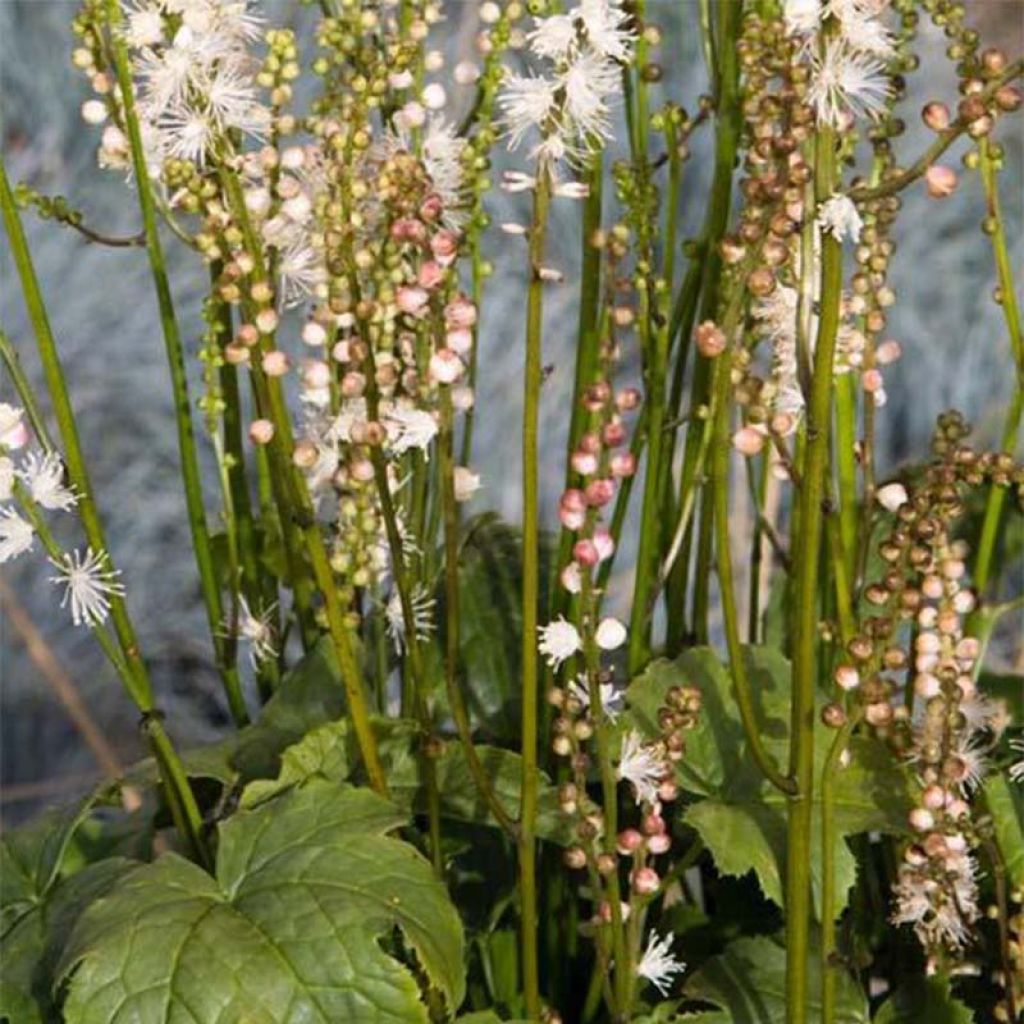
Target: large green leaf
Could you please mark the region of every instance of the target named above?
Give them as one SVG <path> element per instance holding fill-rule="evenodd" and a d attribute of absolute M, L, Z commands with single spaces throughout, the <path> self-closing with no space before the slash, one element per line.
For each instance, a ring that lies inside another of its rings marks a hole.
<path fill-rule="evenodd" d="M 684 990 L 687 997 L 713 1003 L 731 1015 L 732 1024 L 783 1024 L 786 1020 L 785 975 L 786 952 L 781 944 L 767 937 L 741 938 L 730 944 L 723 953 L 711 959 L 689 978 Z M 838 977 L 835 1024 L 865 1024 L 869 1019 L 867 1003 L 863 993 L 850 976 L 843 971 Z M 821 1020 L 821 977 L 818 957 L 810 957 L 809 1021 Z"/>
<path fill-rule="evenodd" d="M 671 686 L 687 683 L 701 688 L 703 705 L 697 727 L 687 735 L 686 753 L 677 770 L 682 789 L 702 798 L 685 806 L 684 821 L 698 831 L 724 875 L 742 876 L 753 870 L 766 896 L 781 905 L 786 852 L 786 803 L 783 795 L 765 780 L 751 757 L 739 717 L 730 674 L 711 648 L 698 648 L 684 652 L 677 660 L 655 662 L 631 684 L 627 696 L 632 722 L 651 737 L 658 735 L 657 712 Z M 833 802 L 838 840 L 835 850 L 835 901 L 830 911 L 835 917 L 843 911 L 856 876 L 856 861 L 844 838 L 868 831 L 902 832 L 910 804 L 904 772 L 877 740 L 855 736 L 848 745 L 850 763 L 836 772 Z M 753 647 L 745 652 L 763 744 L 779 765 L 786 764 L 789 740 L 788 702 L 790 663 L 774 649 Z M 815 807 L 811 865 L 816 910 L 821 918 L 821 867 L 822 857 L 820 779 L 835 734 L 815 719 Z"/>
<path fill-rule="evenodd" d="M 421 980 L 439 992 L 451 1010 L 460 1005 L 464 992 L 462 928 L 457 915 L 426 861 L 412 847 L 387 835 L 406 820 L 391 804 L 372 793 L 315 779 L 251 810 L 242 810 L 221 827 L 215 878 L 174 854 L 136 869 L 81 917 L 61 966 L 61 975 L 70 983 L 64 1011 L 67 1024 L 275 1024 L 354 1022 L 427 1022 L 429 1017 L 421 995 Z M 406 948 L 418 971 L 396 957 Z"/>
<path fill-rule="evenodd" d="M 1019 786 L 1011 786 L 1003 774 L 993 774 L 986 781 L 984 788 L 985 805 L 992 818 L 996 842 L 1012 887 L 1024 888 L 1024 794 Z"/>
<path fill-rule="evenodd" d="M 875 1018 L 875 1024 L 975 1024 L 975 1015 L 966 1005 L 952 997 L 948 979 L 935 977 L 914 979 L 905 984 L 883 1004 Z"/>

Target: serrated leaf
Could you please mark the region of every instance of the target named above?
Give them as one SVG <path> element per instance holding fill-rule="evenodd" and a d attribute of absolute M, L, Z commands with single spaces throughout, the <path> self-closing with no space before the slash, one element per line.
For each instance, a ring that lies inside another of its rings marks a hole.
<path fill-rule="evenodd" d="M 767 937 L 742 938 L 730 944 L 723 953 L 706 962 L 687 982 L 684 990 L 687 997 L 713 1003 L 729 1014 L 733 1024 L 783 1024 L 786 1020 L 785 975 L 786 951 L 781 944 Z M 863 993 L 848 974 L 843 972 L 838 975 L 835 1024 L 865 1024 L 869 1019 L 867 1002 Z M 819 959 L 812 954 L 809 960 L 809 1021 L 821 1020 L 821 981 Z"/>
<path fill-rule="evenodd" d="M 966 1005 L 952 997 L 948 979 L 935 978 L 916 978 L 906 983 L 882 1005 L 875 1018 L 875 1024 L 975 1024 L 975 1015 Z"/>
<path fill-rule="evenodd" d="M 676 660 L 655 662 L 630 685 L 627 695 L 630 719 L 651 738 L 658 737 L 657 713 L 671 687 L 684 683 L 699 686 L 704 699 L 697 727 L 687 734 L 685 756 L 676 768 L 682 789 L 705 798 L 687 806 L 682 819 L 698 831 L 723 875 L 742 876 L 753 870 L 766 897 L 781 905 L 786 851 L 786 798 L 765 780 L 751 757 L 739 717 L 731 677 L 714 649 L 689 649 Z M 902 832 L 910 805 L 905 776 L 890 755 L 875 739 L 856 737 L 849 742 L 850 763 L 834 776 L 834 806 L 838 844 L 835 851 L 835 902 L 830 911 L 837 917 L 846 905 L 848 893 L 856 879 L 856 861 L 844 838 L 867 831 Z M 785 764 L 789 745 L 788 699 L 791 665 L 778 651 L 757 646 L 744 651 L 763 743 L 778 764 Z M 821 845 L 820 779 L 835 733 L 815 721 L 815 787 L 811 866 L 816 913 L 821 917 Z"/>
<path fill-rule="evenodd" d="M 1004 775 L 994 773 L 986 781 L 984 787 L 985 805 L 992 818 L 996 841 L 1011 887 L 1024 887 L 1024 797 L 1019 786 L 1011 787 Z"/>
<path fill-rule="evenodd" d="M 254 809 L 241 811 L 221 826 L 215 878 L 174 854 L 137 868 L 81 918 L 59 972 L 70 984 L 64 1011 L 67 1024 L 226 1024 L 289 1024 L 296 1022 L 374 1021 L 383 1024 L 429 1021 L 416 974 L 387 951 L 397 951 L 393 936 L 400 933 L 425 977 L 453 1009 L 464 995 L 462 928 L 457 915 L 428 864 L 413 847 L 387 835 L 405 819 L 391 804 L 370 792 L 314 779 Z"/>

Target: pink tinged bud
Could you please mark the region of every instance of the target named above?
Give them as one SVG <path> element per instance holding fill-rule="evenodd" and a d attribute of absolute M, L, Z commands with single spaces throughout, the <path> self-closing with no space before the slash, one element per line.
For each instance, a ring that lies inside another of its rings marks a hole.
<path fill-rule="evenodd" d="M 579 444 L 579 450 L 585 452 L 596 455 L 601 452 L 601 443 L 599 437 L 594 432 L 589 432 L 582 435 Z"/>
<path fill-rule="evenodd" d="M 242 345 L 233 342 L 224 347 L 224 356 L 227 362 L 232 365 L 241 365 L 249 362 L 251 355 L 249 349 Z"/>
<path fill-rule="evenodd" d="M 456 258 L 458 247 L 458 236 L 454 233 L 444 229 L 437 232 L 430 241 L 430 249 L 438 263 L 442 266 L 450 266 Z"/>
<path fill-rule="evenodd" d="M 934 811 L 942 809 L 945 804 L 947 796 L 946 791 L 940 786 L 934 784 L 927 787 L 922 794 L 922 801 L 925 807 L 929 810 Z"/>
<path fill-rule="evenodd" d="M 934 165 L 927 170 L 925 177 L 926 187 L 929 197 L 942 199 L 950 196 L 956 189 L 958 182 L 957 174 L 952 168 L 941 165 Z"/>
<path fill-rule="evenodd" d="M 858 671 L 851 666 L 845 665 L 837 668 L 835 674 L 835 680 L 837 685 L 844 691 L 850 691 L 857 688 L 860 683 L 860 679 Z"/>
<path fill-rule="evenodd" d="M 441 348 L 430 358 L 429 369 L 430 378 L 436 383 L 443 384 L 451 384 L 458 380 L 464 372 L 464 365 L 456 352 L 448 348 Z"/>
<path fill-rule="evenodd" d="M 627 632 L 625 626 L 618 620 L 612 617 L 606 617 L 599 623 L 595 637 L 597 644 L 602 650 L 611 651 L 618 649 L 625 643 Z"/>
<path fill-rule="evenodd" d="M 633 873 L 632 880 L 632 885 L 635 892 L 644 895 L 650 895 L 656 893 L 660 886 L 660 878 L 657 872 L 653 868 L 646 867 L 640 869 Z"/>
<path fill-rule="evenodd" d="M 398 289 L 396 296 L 396 303 L 400 311 L 407 314 L 417 316 L 421 315 L 429 299 L 427 291 L 420 287 L 408 286 L 403 286 Z"/>
<path fill-rule="evenodd" d="M 937 696 L 941 693 L 941 685 L 936 676 L 926 672 L 922 672 L 915 677 L 914 686 L 914 691 L 917 696 L 922 699 L 927 700 Z"/>
<path fill-rule="evenodd" d="M 601 903 L 599 910 L 599 914 L 600 920 L 606 923 L 610 923 L 612 919 L 612 913 L 610 905 L 606 901 Z M 625 902 L 620 902 L 620 914 L 622 922 L 627 920 L 631 912 L 629 904 Z"/>
<path fill-rule="evenodd" d="M 429 222 L 434 222 L 440 217 L 443 211 L 443 203 L 440 197 L 436 194 L 432 194 L 424 200 L 419 209 L 419 214 L 422 219 Z"/>
<path fill-rule="evenodd" d="M 951 114 L 949 109 L 945 104 L 938 102 L 930 102 L 922 109 L 922 118 L 927 127 L 936 132 L 942 132 L 949 128 L 951 121 Z"/>
<path fill-rule="evenodd" d="M 443 267 L 435 261 L 431 260 L 422 264 L 418 272 L 417 277 L 418 284 L 423 288 L 428 290 L 432 290 L 438 287 L 444 279 L 445 271 Z"/>
<path fill-rule="evenodd" d="M 678 785 L 672 778 L 666 778 L 659 784 L 658 791 L 658 799 L 664 803 L 672 803 L 678 796 Z"/>
<path fill-rule="evenodd" d="M 724 334 L 712 320 L 706 320 L 695 329 L 695 340 L 697 348 L 701 355 L 707 358 L 714 358 L 721 354 L 726 348 L 726 339 Z"/>
<path fill-rule="evenodd" d="M 361 458 L 355 460 L 350 464 L 349 471 L 350 475 L 354 480 L 365 483 L 370 482 L 374 477 L 374 468 L 372 463 L 369 459 Z"/>
<path fill-rule="evenodd" d="M 268 444 L 272 439 L 274 435 L 274 425 L 269 420 L 263 419 L 259 419 L 252 422 L 249 429 L 249 436 L 250 440 L 253 444 L 262 445 Z"/>
<path fill-rule="evenodd" d="M 287 373 L 289 368 L 289 361 L 287 356 L 284 352 L 275 349 L 264 354 L 261 360 L 261 365 L 264 373 L 271 377 L 280 377 Z"/>
<path fill-rule="evenodd" d="M 655 855 L 667 853 L 671 846 L 671 837 L 666 833 L 657 835 L 651 836 L 647 841 L 647 847 L 650 852 Z"/>
<path fill-rule="evenodd" d="M 365 376 L 361 373 L 354 371 L 350 371 L 343 376 L 341 386 L 342 395 L 347 398 L 354 398 L 362 396 L 365 390 L 366 383 Z"/>
<path fill-rule="evenodd" d="M 580 490 L 576 488 L 570 488 L 564 491 L 560 499 L 560 507 L 568 510 L 584 512 L 587 504 L 584 493 Z"/>
<path fill-rule="evenodd" d="M 956 612 L 962 615 L 968 614 L 973 611 L 976 605 L 976 599 L 973 593 L 968 590 L 961 590 L 953 596 L 953 607 Z"/>
<path fill-rule="evenodd" d="M 304 365 L 302 371 L 302 382 L 305 387 L 313 389 L 319 389 L 327 387 L 331 381 L 331 370 L 327 363 L 317 360 L 311 360 Z"/>
<path fill-rule="evenodd" d="M 865 392 L 872 394 L 876 393 L 882 389 L 884 384 L 884 380 L 880 371 L 872 368 L 863 372 L 861 376 L 861 384 Z"/>
<path fill-rule="evenodd" d="M 910 826 L 916 831 L 921 832 L 925 832 L 933 828 L 935 823 L 934 815 L 926 808 L 918 808 L 912 810 L 908 817 Z"/>
<path fill-rule="evenodd" d="M 595 530 L 592 539 L 598 553 L 599 561 L 604 561 L 611 557 L 615 550 L 615 542 L 607 528 L 599 525 Z"/>
<path fill-rule="evenodd" d="M 930 575 L 924 579 L 922 586 L 922 592 L 924 596 L 932 600 L 937 600 L 943 596 L 944 590 L 944 585 L 941 577 L 934 575 Z"/>
<path fill-rule="evenodd" d="M 426 228 L 422 221 L 412 218 L 401 218 L 393 223 L 391 229 L 391 236 L 396 241 L 406 241 L 420 244 L 426 240 Z"/>
<path fill-rule="evenodd" d="M 732 442 L 735 449 L 741 454 L 747 457 L 757 455 L 764 447 L 765 438 L 762 432 L 751 426 L 746 426 L 739 429 L 733 436 Z"/>
<path fill-rule="evenodd" d="M 617 838 L 617 851 L 624 856 L 630 856 L 641 848 L 644 842 L 644 838 L 638 830 L 630 828 L 620 832 Z"/>
<path fill-rule="evenodd" d="M 609 503 L 615 495 L 615 483 L 610 479 L 602 478 L 589 482 L 584 491 L 588 505 L 595 507 L 601 507 Z"/>
<path fill-rule="evenodd" d="M 975 660 L 979 655 L 981 649 L 979 639 L 972 637 L 965 637 L 959 641 L 956 647 L 956 656 L 963 660 Z"/>
<path fill-rule="evenodd" d="M 946 809 L 949 816 L 956 819 L 968 817 L 970 813 L 970 809 L 967 803 L 961 799 L 955 798 L 949 802 Z"/>
<path fill-rule="evenodd" d="M 877 727 L 885 725 L 891 721 L 893 716 L 893 710 L 890 704 L 886 702 L 876 702 L 868 705 L 865 712 L 865 717 L 869 724 Z"/>
<path fill-rule="evenodd" d="M 563 856 L 564 862 L 568 868 L 577 870 L 586 866 L 587 858 L 585 851 L 579 847 L 573 847 L 565 851 Z"/>
<path fill-rule="evenodd" d="M 572 469 L 577 473 L 583 475 L 591 475 L 597 471 L 599 464 L 598 458 L 594 455 L 586 452 L 577 451 L 572 454 L 571 461 Z"/>
<path fill-rule="evenodd" d="M 464 412 L 473 408 L 475 399 L 473 389 L 468 386 L 455 386 L 451 392 L 452 403 L 455 411 Z"/>
<path fill-rule="evenodd" d="M 632 452 L 623 452 L 614 454 L 610 461 L 610 468 L 612 475 L 618 478 L 624 478 L 633 476 L 636 471 L 636 460 Z"/>
<path fill-rule="evenodd" d="M 635 388 L 627 388 L 618 393 L 615 400 L 616 406 L 620 412 L 626 412 L 637 408 L 640 402 L 640 392 Z"/>
<path fill-rule="evenodd" d="M 30 441 L 30 433 L 28 428 L 23 420 L 19 419 L 0 436 L 0 442 L 13 452 L 25 446 Z"/>
<path fill-rule="evenodd" d="M 605 425 L 602 430 L 602 439 L 605 445 L 612 447 L 616 447 L 620 445 L 624 442 L 626 434 L 625 428 L 623 424 L 616 420 Z"/>
<path fill-rule="evenodd" d="M 560 507 L 559 512 L 559 517 L 562 527 L 570 531 L 576 531 L 582 528 L 586 521 L 586 512 Z"/>
<path fill-rule="evenodd" d="M 579 565 L 590 568 L 596 565 L 599 560 L 598 552 L 595 544 L 591 540 L 586 539 L 576 542 L 573 548 L 573 555 Z"/>
<path fill-rule="evenodd" d="M 326 344 L 328 337 L 326 329 L 320 324 L 315 321 L 309 321 L 304 325 L 301 333 L 301 337 L 304 344 L 311 347 L 320 347 Z"/>
<path fill-rule="evenodd" d="M 887 339 L 878 346 L 875 353 L 875 357 L 876 363 L 883 366 L 892 364 L 899 360 L 902 354 L 902 347 L 898 341 L 891 339 Z"/>
<path fill-rule="evenodd" d="M 348 340 L 340 340 L 331 348 L 331 356 L 336 362 L 343 363 L 349 362 L 350 358 L 350 348 Z"/>
<path fill-rule="evenodd" d="M 449 302 L 444 309 L 446 326 L 450 329 L 463 328 L 469 328 L 475 325 L 477 321 L 477 309 L 474 303 L 466 297 L 460 295 Z"/>
<path fill-rule="evenodd" d="M 645 834 L 649 836 L 664 833 L 666 830 L 666 825 L 662 816 L 654 811 L 644 816 L 641 826 Z"/>
<path fill-rule="evenodd" d="M 456 501 L 461 503 L 470 500 L 481 485 L 480 476 L 467 467 L 457 466 L 454 470 L 454 489 Z"/>
<path fill-rule="evenodd" d="M 880 505 L 893 514 L 909 500 L 908 494 L 905 487 L 899 483 L 891 483 L 883 486 L 876 492 L 876 499 Z"/>
<path fill-rule="evenodd" d="M 261 310 L 256 316 L 255 325 L 262 334 L 270 334 L 274 332 L 278 326 L 279 320 L 277 313 L 271 308 Z"/>
<path fill-rule="evenodd" d="M 468 355 L 472 348 L 473 336 L 471 330 L 464 328 L 456 328 L 447 332 L 446 339 L 447 346 L 462 356 Z"/>
<path fill-rule="evenodd" d="M 578 594 L 582 588 L 582 577 L 579 564 L 575 562 L 571 562 L 563 568 L 560 574 L 560 580 L 561 584 L 566 591 L 572 594 Z"/>

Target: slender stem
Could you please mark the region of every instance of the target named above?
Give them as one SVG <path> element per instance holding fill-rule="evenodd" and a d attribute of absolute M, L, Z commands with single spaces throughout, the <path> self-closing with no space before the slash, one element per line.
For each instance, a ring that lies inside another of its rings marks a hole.
<path fill-rule="evenodd" d="M 193 548 L 217 666 L 231 713 L 237 725 L 244 725 L 248 720 L 238 669 L 229 656 L 229 646 L 223 633 L 224 613 L 206 519 L 183 347 L 172 299 L 150 186 L 149 170 L 135 108 L 134 89 L 126 44 L 120 33 L 121 15 L 119 3 L 111 2 L 108 6 L 111 28 L 111 48 L 120 90 L 124 122 L 131 148 L 136 187 L 171 379 L 181 471 Z"/>
<path fill-rule="evenodd" d="M 858 379 L 855 373 L 850 372 L 843 375 L 837 382 L 835 427 L 836 431 L 835 456 L 838 480 L 839 512 L 839 528 L 844 556 L 847 580 L 851 582 L 855 580 L 858 529 L 857 474 L 856 443 Z"/>
<path fill-rule="evenodd" d="M 1018 443 L 1024 403 L 1024 339 L 1005 227 L 998 191 L 996 162 L 992 157 L 990 140 L 983 138 L 979 142 L 980 171 L 986 197 L 988 219 L 991 224 L 991 238 L 1000 290 L 1000 301 L 1010 338 L 1012 352 L 1016 366 L 1013 394 L 1002 437 L 1003 450 L 1014 454 Z M 974 568 L 973 581 L 979 594 L 984 594 L 990 580 L 1006 489 L 992 485 L 989 490 Z"/>
<path fill-rule="evenodd" d="M 536 650 L 539 595 L 539 473 L 538 430 L 541 377 L 543 317 L 543 279 L 541 275 L 549 207 L 551 182 L 549 168 L 543 163 L 539 168 L 535 190 L 529 243 L 530 279 L 526 320 L 526 349 L 524 383 L 524 414 L 522 444 L 523 480 L 522 699 L 522 774 L 519 858 L 522 942 L 522 967 L 527 1016 L 532 1020 L 539 1020 L 541 1011 L 539 984 L 535 834 L 539 792 L 538 705 L 538 655 Z"/>
<path fill-rule="evenodd" d="M 758 767 L 772 785 L 784 793 L 794 793 L 794 785 L 777 766 L 764 746 L 754 704 L 751 685 L 747 672 L 740 635 L 734 588 L 729 528 L 728 485 L 730 442 L 730 356 L 724 353 L 717 361 L 715 369 L 715 415 L 713 431 L 710 489 L 714 497 L 713 516 L 716 535 L 717 567 L 723 615 L 730 665 L 741 720 L 750 753 Z"/>
<path fill-rule="evenodd" d="M 450 708 L 475 786 L 501 828 L 514 839 L 518 834 L 516 823 L 496 795 L 490 778 L 473 743 L 471 723 L 460 687 L 459 673 L 460 651 L 459 542 L 459 517 L 454 484 L 454 415 L 449 389 L 442 388 L 441 431 L 439 442 L 444 529 L 446 642 L 445 651 L 445 679 Z"/>
<path fill-rule="evenodd" d="M 57 450 L 50 435 L 37 399 L 21 364 L 17 351 L 4 331 L 0 330 L 0 358 L 6 368 L 38 441 L 48 453 Z"/>
<path fill-rule="evenodd" d="M 786 886 L 786 921 L 787 959 L 786 982 L 788 1024 L 805 1024 L 808 1020 L 808 957 L 812 907 L 810 862 L 814 777 L 814 699 L 816 679 L 817 597 L 825 492 L 825 473 L 828 462 L 835 353 L 840 314 L 842 282 L 842 251 L 840 243 L 829 234 L 822 239 L 822 280 L 819 324 L 806 426 L 806 442 L 798 503 L 801 542 L 795 549 L 794 651 L 792 671 L 790 775 L 798 790 L 789 799 Z M 832 129 L 822 127 L 816 140 L 815 195 L 819 203 L 833 193 L 836 173 L 835 139 Z"/>

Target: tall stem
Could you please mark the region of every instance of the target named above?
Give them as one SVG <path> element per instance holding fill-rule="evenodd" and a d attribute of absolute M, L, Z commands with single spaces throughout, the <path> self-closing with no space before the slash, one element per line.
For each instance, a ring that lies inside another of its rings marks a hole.
<path fill-rule="evenodd" d="M 230 710 L 237 725 L 244 725 L 248 720 L 238 669 L 229 655 L 229 647 L 223 634 L 223 609 L 206 519 L 184 355 L 158 230 L 148 167 L 135 108 L 134 90 L 126 44 L 120 30 L 122 16 L 119 3 L 111 2 L 108 6 L 111 28 L 110 39 L 126 130 L 132 153 L 132 161 L 149 262 L 158 304 L 160 320 L 171 379 L 180 462 L 192 543 L 217 666 Z"/>
<path fill-rule="evenodd" d="M 823 525 L 823 503 L 826 495 L 825 478 L 829 451 L 835 350 L 839 324 L 842 281 L 842 251 L 840 243 L 829 233 L 822 238 L 822 277 L 819 324 L 806 426 L 806 441 L 798 502 L 801 541 L 795 550 L 794 652 L 792 670 L 790 776 L 797 786 L 789 801 L 786 885 L 786 923 L 787 957 L 786 983 L 788 1024 L 805 1024 L 808 1020 L 808 960 L 812 902 L 810 862 L 814 779 L 814 700 L 816 685 L 817 595 Z M 833 193 L 836 170 L 835 138 L 832 129 L 823 126 L 816 140 L 815 197 L 821 203 Z"/>
<path fill-rule="evenodd" d="M 542 163 L 537 176 L 529 243 L 530 278 L 526 323 L 526 343 L 522 448 L 523 478 L 522 705 L 522 785 L 519 861 L 522 940 L 522 966 L 527 1015 L 532 1020 L 540 1019 L 535 832 L 539 791 L 538 706 L 538 674 L 537 635 L 539 592 L 539 468 L 538 441 L 539 403 L 542 371 L 543 288 L 542 267 L 551 187 L 550 170 Z"/>

